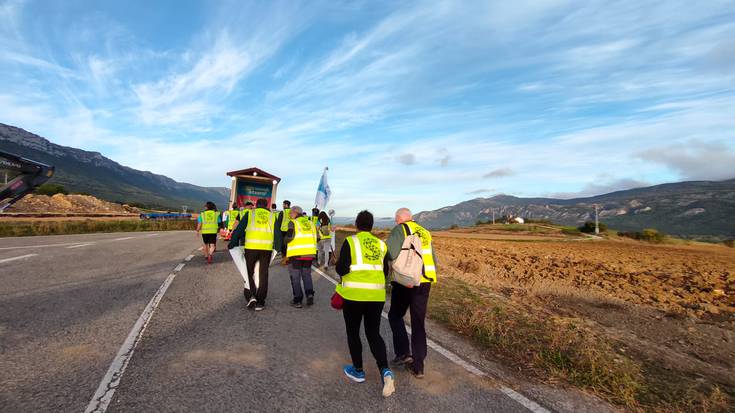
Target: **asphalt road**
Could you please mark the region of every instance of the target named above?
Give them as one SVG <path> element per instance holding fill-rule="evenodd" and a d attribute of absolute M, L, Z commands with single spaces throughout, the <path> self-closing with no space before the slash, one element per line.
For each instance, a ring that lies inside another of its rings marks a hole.
<path fill-rule="evenodd" d="M 258 313 L 243 308 L 242 281 L 227 252 L 217 254 L 213 265 L 207 265 L 199 252 L 176 276 L 140 340 L 109 407 L 108 412 L 164 411 L 300 411 L 339 412 L 385 411 L 456 412 L 472 411 L 527 412 L 525 408 L 505 395 L 493 381 L 472 375 L 437 352 L 429 350 L 425 379 L 417 380 L 402 370 L 396 370 L 397 393 L 386 399 L 382 398 L 379 375 L 365 342 L 364 353 L 367 381 L 359 385 L 345 379 L 341 369 L 349 360 L 342 315 L 328 306 L 334 285 L 315 273 L 316 304 L 300 310 L 289 306 L 291 291 L 285 267 L 271 266 L 270 289 L 266 310 Z M 126 336 L 161 283 L 182 260 L 200 245 L 193 232 L 165 232 L 0 239 L 0 411 L 84 411 Z M 392 358 L 388 322 L 383 320 L 383 335 Z"/>

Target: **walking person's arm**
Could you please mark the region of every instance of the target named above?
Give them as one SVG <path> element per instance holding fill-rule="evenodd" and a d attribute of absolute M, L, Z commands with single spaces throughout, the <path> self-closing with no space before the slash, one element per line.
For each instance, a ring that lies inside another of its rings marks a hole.
<path fill-rule="evenodd" d="M 396 259 L 400 253 L 405 237 L 403 230 L 402 225 L 396 225 L 392 230 L 386 242 L 387 248 L 387 253 L 386 257 L 391 261 Z"/>
<path fill-rule="evenodd" d="M 236 228 L 232 232 L 230 241 L 228 244 L 228 249 L 232 249 L 242 245 L 244 245 L 245 239 L 245 230 L 247 226 L 248 220 L 240 220 Z"/>
<path fill-rule="evenodd" d="M 335 270 L 340 277 L 344 276 L 350 272 L 351 256 L 351 251 L 348 243 L 346 239 L 342 245 L 339 255 Z"/>

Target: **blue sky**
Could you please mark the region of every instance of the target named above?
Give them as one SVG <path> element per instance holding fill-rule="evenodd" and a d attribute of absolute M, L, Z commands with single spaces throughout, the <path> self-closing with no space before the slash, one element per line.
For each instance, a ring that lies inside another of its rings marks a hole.
<path fill-rule="evenodd" d="M 735 177 L 735 1 L 451 1 L 405 2 L 381 1 L 328 2 L 62 1 L 0 0 L 0 122 L 16 125 L 64 145 L 97 151 L 123 164 L 204 186 L 230 186 L 224 172 L 256 165 L 283 178 L 278 197 L 311 206 L 323 166 L 329 166 L 334 208 L 343 216 L 367 207 L 383 217 L 402 205 L 421 211 L 502 192 L 522 196 L 579 196 L 642 185 L 690 179 L 722 179 Z"/>

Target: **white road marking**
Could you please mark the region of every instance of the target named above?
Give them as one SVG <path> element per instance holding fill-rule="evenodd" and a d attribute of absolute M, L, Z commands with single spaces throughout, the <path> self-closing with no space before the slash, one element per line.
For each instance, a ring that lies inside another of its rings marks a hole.
<path fill-rule="evenodd" d="M 184 262 L 180 263 L 175 267 L 174 272 L 178 272 L 182 270 L 184 268 L 185 264 L 186 263 L 182 263 Z"/>
<path fill-rule="evenodd" d="M 0 250 L 7 250 L 22 249 L 45 248 L 51 247 L 75 245 L 81 243 L 79 242 L 70 242 L 66 243 L 52 244 L 32 245 L 28 246 L 4 247 L 0 248 Z"/>
<path fill-rule="evenodd" d="M 95 244 L 93 243 L 85 243 L 83 244 L 73 245 L 65 248 L 70 249 L 71 249 L 83 247 L 89 246 Z"/>
<path fill-rule="evenodd" d="M 459 356 L 432 340 L 427 338 L 427 345 L 454 363 L 463 368 L 470 373 L 479 377 L 488 377 L 488 374 L 466 361 Z M 523 406 L 530 411 L 534 413 L 551 413 L 549 410 L 512 389 L 506 386 L 500 385 L 499 390 L 507 396 Z M 316 267 L 312 267 L 316 272 L 333 284 L 337 286 L 337 281 Z M 388 314 L 384 311 L 382 314 L 383 318 L 388 319 Z M 406 326 L 407 332 L 411 334 L 410 326 Z"/>
<path fill-rule="evenodd" d="M 0 263 L 4 263 L 22 259 L 28 258 L 39 255 L 37 254 L 28 254 L 24 255 L 10 258 L 2 259 L 0 261 Z"/>
<path fill-rule="evenodd" d="M 193 260 L 194 255 L 192 254 L 188 256 L 187 256 L 184 261 L 189 262 L 192 258 Z"/>
<path fill-rule="evenodd" d="M 84 413 L 104 413 L 108 407 L 120 382 L 126 368 L 133 355 L 135 348 L 142 338 L 145 331 L 156 309 L 165 293 L 178 273 L 175 269 L 166 279 L 153 296 L 136 322 L 112 362 L 107 372 L 103 378 L 97 390 Z M 180 263 L 176 268 L 183 267 L 183 263 Z"/>
<path fill-rule="evenodd" d="M 119 241 L 133 239 L 137 237 L 123 237 L 121 238 L 117 238 L 110 241 Z"/>

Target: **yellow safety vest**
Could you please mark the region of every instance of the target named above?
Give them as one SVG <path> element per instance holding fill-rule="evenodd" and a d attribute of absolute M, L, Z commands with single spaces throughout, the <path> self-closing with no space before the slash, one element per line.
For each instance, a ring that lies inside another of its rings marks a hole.
<path fill-rule="evenodd" d="M 317 229 L 322 240 L 330 239 L 332 238 L 331 234 L 333 230 L 333 228 L 331 224 L 328 224 L 327 226 L 328 230 L 328 234 L 324 235 L 321 231 L 322 226 L 319 226 L 318 229 Z"/>
<path fill-rule="evenodd" d="M 387 252 L 387 248 L 384 242 L 368 232 L 360 232 L 347 238 L 351 253 L 351 259 L 350 272 L 342 277 L 342 282 L 336 286 L 336 292 L 345 299 L 354 301 L 385 302 L 386 298 L 386 282 L 383 267 L 384 258 Z"/>
<path fill-rule="evenodd" d="M 437 282 L 437 274 L 434 260 L 432 244 L 432 238 L 430 232 L 418 224 L 413 221 L 410 221 L 405 223 L 410 228 L 410 234 L 406 234 L 405 227 L 403 227 L 405 237 L 411 234 L 415 234 L 420 238 L 422 245 L 422 255 L 424 267 L 424 273 L 420 282 L 427 282 L 433 284 Z"/>
<path fill-rule="evenodd" d="M 228 213 L 228 229 L 232 231 L 235 227 L 235 222 L 239 220 L 240 212 L 239 210 L 229 210 Z"/>
<path fill-rule="evenodd" d="M 282 218 L 280 230 L 283 232 L 287 232 L 288 230 L 288 225 L 290 221 L 290 208 L 288 209 L 284 209 L 282 212 Z"/>
<path fill-rule="evenodd" d="M 273 215 L 268 209 L 258 208 L 248 214 L 247 226 L 245 230 L 245 242 L 244 249 L 255 250 L 264 250 L 268 251 L 273 249 L 274 237 L 274 228 L 275 220 Z"/>
<path fill-rule="evenodd" d="M 215 210 L 207 210 L 200 214 L 201 218 L 201 234 L 216 234 L 218 231 L 218 219 L 219 213 Z"/>
<path fill-rule="evenodd" d="M 310 218 L 313 225 L 316 229 L 318 227 L 319 217 L 317 216 L 311 216 Z"/>
<path fill-rule="evenodd" d="M 316 235 L 315 229 L 307 217 L 300 217 L 293 221 L 294 227 L 294 238 L 287 246 L 287 257 L 298 256 L 316 255 L 317 250 Z"/>

